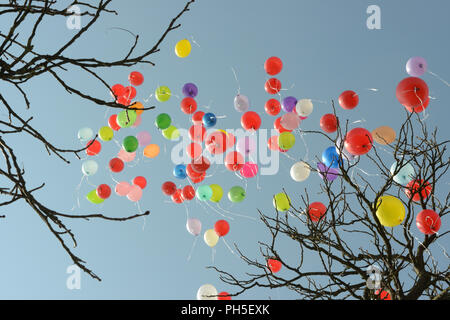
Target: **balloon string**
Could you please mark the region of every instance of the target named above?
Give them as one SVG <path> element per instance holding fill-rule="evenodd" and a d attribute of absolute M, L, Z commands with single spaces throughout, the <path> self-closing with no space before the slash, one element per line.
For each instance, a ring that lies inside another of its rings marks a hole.
<path fill-rule="evenodd" d="M 280 152 L 280 153 L 289 159 L 295 162 L 297 162 L 297 159 L 294 158 L 287 154 L 287 152 Z"/>
<path fill-rule="evenodd" d="M 192 42 L 200 48 L 202 47 L 195 41 L 195 40 L 193 36 L 194 35 L 189 36 L 191 37 Z"/>
<path fill-rule="evenodd" d="M 235 219 L 231 217 L 229 217 L 223 214 L 217 210 L 207 202 L 205 202 L 206 206 L 207 206 L 214 211 L 218 213 L 222 216 L 228 219 L 233 220 Z"/>
<path fill-rule="evenodd" d="M 428 253 L 431 258 L 433 262 L 434 267 L 437 268 L 437 263 L 432 254 L 430 250 L 426 247 L 423 244 L 420 240 L 405 227 L 405 225 L 402 225 L 403 227 L 409 234 L 411 236 L 423 247 L 424 247 L 425 251 Z"/>
<path fill-rule="evenodd" d="M 138 210 L 141 215 L 143 215 L 143 212 L 141 208 L 140 203 L 138 200 L 136 203 Z M 146 217 L 144 214 L 143 219 L 144 220 L 143 223 L 142 230 L 144 231 L 146 224 Z"/>
<path fill-rule="evenodd" d="M 241 258 L 233 251 L 231 247 L 227 242 L 224 237 L 221 237 L 224 243 L 230 252 L 234 255 L 239 259 Z"/>
<path fill-rule="evenodd" d="M 236 73 L 233 67 L 231 67 L 231 69 L 233 73 L 238 86 L 238 95 L 240 94 L 240 90 L 241 90 L 240 84 L 237 77 Z"/>
<path fill-rule="evenodd" d="M 212 264 L 214 264 L 214 260 L 216 252 L 216 249 L 214 248 L 212 248 Z"/>
<path fill-rule="evenodd" d="M 428 70 L 427 72 L 434 76 L 444 83 L 446 86 L 450 86 L 450 84 L 438 75 Z"/>
<path fill-rule="evenodd" d="M 414 93 L 420 102 L 420 106 L 423 108 L 422 112 L 423 110 L 423 115 L 424 115 L 422 119 L 421 120 L 419 116 L 419 118 L 421 122 L 423 122 L 428 118 L 428 114 L 426 113 L 426 109 L 423 105 L 423 102 L 421 98 L 417 95 L 417 91 L 415 90 L 414 89 Z"/>
<path fill-rule="evenodd" d="M 186 214 L 186 218 L 189 219 L 189 213 L 187 205 L 185 201 L 183 201 L 183 206 L 184 204 Z"/>
<path fill-rule="evenodd" d="M 89 177 L 86 177 L 86 180 L 89 185 L 95 188 L 97 188 L 97 185 L 94 184 L 89 181 Z"/>
<path fill-rule="evenodd" d="M 303 159 L 305 159 L 302 161 L 306 161 L 305 162 L 309 160 L 309 148 L 307 144 L 305 139 L 304 138 L 304 133 L 300 131 L 299 135 L 303 142 L 306 150 L 306 153 Z"/>
<path fill-rule="evenodd" d="M 355 169 L 359 170 L 363 173 L 368 176 L 379 176 L 379 174 L 370 174 L 358 167 L 355 167 Z"/>
<path fill-rule="evenodd" d="M 249 216 L 236 213 L 234 213 L 221 207 L 219 203 L 217 203 L 218 208 L 231 215 L 238 216 L 254 220 L 256 221 L 257 219 L 253 217 Z"/>
<path fill-rule="evenodd" d="M 117 184 L 121 183 L 115 179 L 110 172 L 110 176 L 113 181 Z"/>
<path fill-rule="evenodd" d="M 354 121 L 351 123 L 353 124 L 365 122 L 367 121 L 363 118 L 362 119 Z"/>
<path fill-rule="evenodd" d="M 187 261 L 191 261 L 190 260 L 192 256 L 192 254 L 197 242 L 198 236 L 195 236 L 195 237 L 190 250 L 189 253 L 188 258 L 187 256 Z"/>
<path fill-rule="evenodd" d="M 314 99 L 310 99 L 311 101 L 320 103 L 324 104 L 328 104 L 328 102 L 326 101 Z"/>
<path fill-rule="evenodd" d="M 144 102 L 147 103 L 149 102 L 147 101 L 149 101 L 152 96 L 153 98 L 153 93 L 149 95 L 147 99 L 143 99 Z"/>

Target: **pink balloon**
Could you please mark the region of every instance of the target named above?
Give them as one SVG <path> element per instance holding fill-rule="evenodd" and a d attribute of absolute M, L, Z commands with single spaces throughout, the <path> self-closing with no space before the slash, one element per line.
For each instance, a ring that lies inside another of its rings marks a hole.
<path fill-rule="evenodd" d="M 201 221 L 195 218 L 190 218 L 187 220 L 186 227 L 188 231 L 188 232 L 195 236 L 199 235 L 201 231 L 202 225 Z"/>
<path fill-rule="evenodd" d="M 127 182 L 124 181 L 117 184 L 116 183 L 115 190 L 116 194 L 120 196 L 126 196 L 130 191 L 132 187 L 128 182 Z"/>
<path fill-rule="evenodd" d="M 136 152 L 132 152 L 132 153 L 127 152 L 123 149 L 120 149 L 120 150 L 117 156 L 120 159 L 125 162 L 130 162 L 134 160 L 136 156 Z"/>
<path fill-rule="evenodd" d="M 281 117 L 280 123 L 282 127 L 288 130 L 292 130 L 297 129 L 300 124 L 301 120 L 298 114 L 294 112 L 290 112 L 285 114 Z"/>
<path fill-rule="evenodd" d="M 141 123 L 142 122 L 142 118 L 141 115 L 137 115 L 136 118 L 136 119 L 132 126 L 134 128 L 138 127 Z"/>
<path fill-rule="evenodd" d="M 252 162 L 246 162 L 242 168 L 240 169 L 240 173 L 243 177 L 247 178 L 251 178 L 255 176 L 258 172 L 258 165 Z"/>
<path fill-rule="evenodd" d="M 136 202 L 140 200 L 143 194 L 143 193 L 142 189 L 138 186 L 137 185 L 133 185 L 127 195 L 127 198 L 131 201 Z"/>
<path fill-rule="evenodd" d="M 141 147 L 149 145 L 151 140 L 151 135 L 146 131 L 141 131 L 136 135 L 137 141 L 138 139 L 139 146 L 141 146 Z"/>

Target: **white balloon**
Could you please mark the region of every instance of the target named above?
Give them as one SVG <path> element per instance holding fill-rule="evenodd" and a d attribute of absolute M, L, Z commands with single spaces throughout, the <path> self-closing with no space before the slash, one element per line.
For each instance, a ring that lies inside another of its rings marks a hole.
<path fill-rule="evenodd" d="M 188 232 L 195 236 L 199 235 L 201 231 L 202 225 L 201 221 L 198 219 L 194 218 L 190 218 L 187 220 L 186 227 L 188 231 Z"/>
<path fill-rule="evenodd" d="M 204 284 L 198 289 L 197 294 L 197 300 L 218 300 L 218 296 L 217 298 L 218 293 L 216 288 L 213 285 L 209 284 Z"/>
<path fill-rule="evenodd" d="M 296 105 L 296 113 L 300 116 L 306 117 L 307 116 L 311 114 L 313 110 L 313 104 L 311 100 L 309 99 L 299 99 Z"/>
<path fill-rule="evenodd" d="M 311 171 L 309 165 L 306 163 L 302 161 L 296 163 L 291 167 L 290 172 L 291 177 L 294 181 L 299 182 L 306 180 L 309 176 Z"/>
<path fill-rule="evenodd" d="M 246 112 L 249 108 L 249 101 L 248 97 L 244 95 L 239 94 L 235 96 L 234 102 L 234 106 L 237 111 L 242 112 Z"/>
<path fill-rule="evenodd" d="M 82 173 L 87 176 L 90 176 L 95 174 L 98 170 L 98 165 L 96 161 L 94 160 L 87 160 L 82 163 Z"/>
<path fill-rule="evenodd" d="M 83 128 L 79 129 L 78 134 L 78 139 L 81 141 L 86 141 L 91 139 L 94 135 L 93 129 L 86 127 Z"/>

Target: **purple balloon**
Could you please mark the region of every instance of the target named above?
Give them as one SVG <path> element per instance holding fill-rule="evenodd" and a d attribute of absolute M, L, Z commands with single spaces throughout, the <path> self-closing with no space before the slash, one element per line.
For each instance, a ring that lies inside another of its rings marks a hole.
<path fill-rule="evenodd" d="M 246 112 L 249 108 L 249 99 L 245 95 L 237 94 L 234 100 L 234 106 L 237 111 L 242 112 Z"/>
<path fill-rule="evenodd" d="M 256 143 L 255 139 L 249 136 L 244 136 L 238 140 L 236 146 L 236 150 L 246 156 L 247 156 L 255 152 L 257 144 Z"/>
<path fill-rule="evenodd" d="M 136 136 L 136 137 L 138 141 L 140 147 L 141 145 L 141 147 L 149 145 L 151 140 L 151 135 L 146 131 L 141 131 L 143 132 L 139 132 Z"/>
<path fill-rule="evenodd" d="M 337 178 L 339 174 L 339 170 L 332 168 L 327 167 L 325 164 L 319 162 L 317 165 L 319 175 L 322 179 L 326 178 L 328 181 L 332 181 L 336 179 Z"/>
<path fill-rule="evenodd" d="M 201 232 L 202 225 L 201 221 L 195 218 L 190 218 L 187 220 L 186 227 L 188 231 L 188 232 L 195 236 L 199 235 Z"/>
<path fill-rule="evenodd" d="M 292 112 L 296 106 L 297 102 L 297 100 L 295 97 L 291 96 L 287 97 L 282 100 L 282 107 L 284 111 L 288 112 Z"/>
<path fill-rule="evenodd" d="M 198 92 L 198 89 L 196 85 L 192 83 L 187 83 L 183 86 L 182 91 L 182 92 L 185 97 L 189 97 L 193 98 L 197 96 Z"/>
<path fill-rule="evenodd" d="M 427 68 L 427 63 L 425 59 L 421 57 L 412 57 L 407 61 L 406 66 L 406 70 L 409 75 L 415 77 L 419 77 L 423 75 L 426 72 Z"/>

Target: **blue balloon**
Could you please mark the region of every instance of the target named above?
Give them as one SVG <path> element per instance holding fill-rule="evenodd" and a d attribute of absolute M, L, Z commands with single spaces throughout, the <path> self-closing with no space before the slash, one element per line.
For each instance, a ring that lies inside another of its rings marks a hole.
<path fill-rule="evenodd" d="M 343 164 L 342 159 L 337 152 L 336 147 L 332 146 L 328 148 L 322 153 L 322 161 L 327 167 L 332 168 L 339 168 L 339 164 Z"/>
<path fill-rule="evenodd" d="M 173 175 L 177 178 L 181 179 L 185 179 L 187 176 L 186 170 L 186 166 L 183 164 L 178 164 L 180 165 L 176 165 L 173 171 Z"/>
<path fill-rule="evenodd" d="M 216 116 L 212 113 L 205 113 L 202 119 L 203 125 L 207 128 L 212 127 L 216 124 L 217 120 Z"/>

